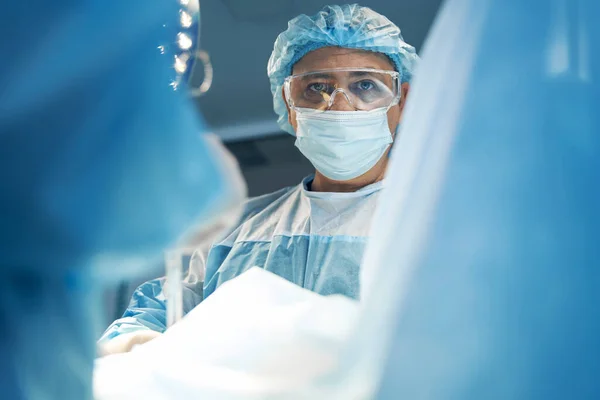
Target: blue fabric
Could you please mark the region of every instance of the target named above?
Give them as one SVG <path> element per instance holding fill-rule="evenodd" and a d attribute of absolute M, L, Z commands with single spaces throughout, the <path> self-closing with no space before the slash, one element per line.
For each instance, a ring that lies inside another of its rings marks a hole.
<path fill-rule="evenodd" d="M 268 270 L 298 285 L 323 295 L 340 294 L 357 299 L 359 295 L 359 267 L 368 238 L 371 221 L 383 182 L 379 182 L 352 193 L 333 193 L 311 192 L 307 190 L 307 183 L 311 181 L 309 176 L 302 184 L 249 200 L 239 224 L 211 247 L 206 259 L 206 280 L 204 286 L 204 297 L 210 296 L 219 286 L 255 266 Z M 164 331 L 166 318 L 162 280 L 146 282 L 135 293 L 130 306 L 123 318 L 114 322 L 101 340 L 108 340 L 121 334 L 141 329 Z M 188 288 L 184 293 L 185 312 L 189 311 L 202 300 L 197 292 Z"/>
<path fill-rule="evenodd" d="M 103 343 L 120 335 L 141 330 L 150 330 L 162 333 L 166 330 L 166 307 L 165 278 L 161 278 L 148 281 L 138 287 L 134 292 L 127 308 L 122 317 L 112 323 L 106 330 L 99 340 L 99 343 Z M 202 301 L 203 297 L 201 282 L 196 283 L 189 282 L 187 278 L 183 283 L 183 309 L 184 315 L 189 312 Z"/>
<path fill-rule="evenodd" d="M 172 55 L 160 53 L 157 46 L 174 41 L 178 17 L 177 2 L 97 1 L 10 2 L 3 5 L 0 14 L 0 146 L 0 255 L 0 394 L 5 399 L 86 399 L 91 397 L 91 374 L 100 315 L 100 276 L 114 282 L 148 267 L 166 245 L 219 201 L 225 193 L 224 179 L 199 133 L 204 128 L 184 93 L 175 93 L 169 85 L 172 74 Z"/>
<path fill-rule="evenodd" d="M 288 29 L 279 35 L 275 43 L 268 65 L 268 74 L 270 81 L 274 104 L 274 110 L 279 115 L 278 122 L 282 129 L 293 135 L 294 131 L 288 120 L 288 114 L 282 94 L 282 89 L 285 78 L 291 74 L 293 65 L 309 52 L 324 47 L 333 46 L 371 51 L 385 54 L 389 57 L 400 74 L 402 82 L 410 82 L 418 59 L 414 48 L 404 42 L 399 28 L 385 17 L 368 8 L 355 5 L 327 6 L 314 16 L 301 15 L 291 20 L 288 25 Z"/>
<path fill-rule="evenodd" d="M 393 302 L 393 312 L 378 323 L 361 323 L 373 330 L 391 325 L 395 327 L 378 399 L 600 399 L 600 311 L 600 246 L 600 68 L 600 3 L 596 0 L 485 0 L 451 0 L 447 2 L 426 45 L 400 136 L 387 178 L 399 184 L 381 197 L 380 216 L 374 220 L 373 252 L 364 258 L 393 273 L 373 278 L 372 311 Z M 373 335 L 363 339 L 372 343 Z"/>

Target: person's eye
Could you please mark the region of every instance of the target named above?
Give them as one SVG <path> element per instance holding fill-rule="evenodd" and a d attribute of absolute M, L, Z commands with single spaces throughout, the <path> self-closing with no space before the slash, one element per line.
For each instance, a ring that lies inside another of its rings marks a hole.
<path fill-rule="evenodd" d="M 363 91 L 367 91 L 371 90 L 375 88 L 375 84 L 372 81 L 368 80 L 365 80 L 358 82 L 358 88 Z"/>
<path fill-rule="evenodd" d="M 315 82 L 317 83 L 312 83 L 308 85 L 308 90 L 313 92 L 317 92 L 319 93 L 324 91 L 327 89 L 327 85 L 325 83 L 319 82 Z"/>

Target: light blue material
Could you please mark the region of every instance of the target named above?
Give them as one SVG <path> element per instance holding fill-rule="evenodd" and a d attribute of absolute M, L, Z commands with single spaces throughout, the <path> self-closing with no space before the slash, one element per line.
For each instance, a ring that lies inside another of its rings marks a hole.
<path fill-rule="evenodd" d="M 294 131 L 288 120 L 288 113 L 282 94 L 282 89 L 285 78 L 291 75 L 293 65 L 309 52 L 323 47 L 334 46 L 346 48 L 359 49 L 382 53 L 388 56 L 401 76 L 401 82 L 410 82 L 418 59 L 414 47 L 404 42 L 399 28 L 385 17 L 368 8 L 355 5 L 327 6 L 314 16 L 300 15 L 289 22 L 287 30 L 280 34 L 275 43 L 274 48 L 268 64 L 268 71 L 274 102 L 274 109 L 278 116 L 279 127 L 293 135 Z"/>
<path fill-rule="evenodd" d="M 351 350 L 373 345 L 375 335 L 382 340 L 392 326 L 392 346 L 375 351 L 388 358 L 378 399 L 600 399 L 600 245 L 600 45 L 600 3 L 596 0 L 451 0 L 446 3 L 425 46 L 423 61 L 411 92 L 398 145 L 394 149 L 388 175 L 389 191 L 384 192 L 373 224 L 374 234 L 365 257 L 364 269 L 375 268 L 361 280 L 366 317 L 360 323 L 362 334 Z"/>
<path fill-rule="evenodd" d="M 340 181 L 350 180 L 360 176 L 369 171 L 381 158 L 385 154 L 393 140 L 388 123 L 386 107 L 370 111 L 323 111 L 310 109 L 296 108 L 297 132 L 295 145 L 320 173 L 330 179 Z"/>
<path fill-rule="evenodd" d="M 184 93 L 175 93 L 170 86 L 173 57 L 160 52 L 157 46 L 174 41 L 178 17 L 178 2 L 126 2 L 117 1 L 4 2 L 0 14 L 0 176 L 1 189 L 0 210 L 0 397 L 13 400 L 66 399 L 90 399 L 96 336 L 103 313 L 99 303 L 102 288 L 99 274 L 114 282 L 148 268 L 166 245 L 223 198 L 225 187 L 221 172 L 200 135 L 204 128 Z"/>
<path fill-rule="evenodd" d="M 309 176 L 302 184 L 249 200 L 246 205 L 244 214 L 238 226 L 213 245 L 207 256 L 204 296 L 210 296 L 219 286 L 255 266 L 265 269 L 303 287 L 323 295 L 340 294 L 353 298 L 359 298 L 359 267 L 368 238 L 370 224 L 383 183 L 379 182 L 352 193 L 328 193 L 307 191 L 307 186 L 313 179 Z M 161 279 L 144 284 L 136 290 L 131 303 L 123 318 L 115 321 L 100 340 L 108 340 L 121 334 L 141 329 L 151 329 L 161 332 L 165 330 L 166 315 Z M 185 312 L 189 312 L 201 299 L 197 292 L 188 287 L 184 294 Z"/>
<path fill-rule="evenodd" d="M 167 326 L 166 301 L 166 289 L 164 292 L 165 278 L 160 278 L 146 282 L 137 288 L 133 294 L 127 309 L 121 318 L 112 323 L 99 340 L 99 343 L 103 343 L 120 335 L 135 332 L 141 330 L 150 330 L 162 333 L 166 330 Z M 203 300 L 202 282 L 190 282 L 191 278 L 187 276 L 183 283 L 183 290 L 182 295 L 184 316 Z"/>

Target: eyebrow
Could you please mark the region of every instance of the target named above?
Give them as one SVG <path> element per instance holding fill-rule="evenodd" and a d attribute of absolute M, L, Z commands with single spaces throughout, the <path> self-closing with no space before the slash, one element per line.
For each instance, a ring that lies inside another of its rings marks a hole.
<path fill-rule="evenodd" d="M 316 74 L 311 74 L 302 76 L 301 79 L 304 81 L 312 79 L 331 79 L 334 77 L 330 74 L 324 73 L 320 73 Z"/>
<path fill-rule="evenodd" d="M 312 79 L 334 79 L 335 77 L 334 75 L 327 73 L 319 73 L 315 74 L 312 74 L 303 76 L 300 78 L 304 81 Z M 350 71 L 349 77 L 373 76 L 375 73 L 367 71 Z"/>
<path fill-rule="evenodd" d="M 372 76 L 376 74 L 376 73 L 365 71 L 353 71 L 350 73 L 350 77 L 357 77 L 368 76 Z"/>

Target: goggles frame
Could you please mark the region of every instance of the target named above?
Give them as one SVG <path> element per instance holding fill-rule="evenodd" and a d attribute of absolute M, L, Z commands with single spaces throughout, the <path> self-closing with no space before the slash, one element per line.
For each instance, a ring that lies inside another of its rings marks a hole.
<path fill-rule="evenodd" d="M 388 75 L 391 77 L 393 85 L 396 87 L 397 92 L 391 100 L 389 105 L 385 106 L 388 109 L 399 102 L 401 98 L 401 86 L 400 73 L 396 71 L 384 70 L 369 68 L 360 68 L 344 67 L 342 68 L 337 68 L 318 70 L 297 74 L 291 75 L 285 78 L 283 86 L 284 89 L 285 99 L 290 108 L 296 110 L 301 107 L 296 106 L 292 98 L 291 85 L 293 80 L 307 76 L 317 74 L 325 74 L 335 72 L 358 72 L 382 74 Z M 354 105 L 346 91 L 341 88 L 336 88 L 332 93 L 327 101 L 327 107 L 323 110 L 316 108 L 314 110 L 327 111 L 332 107 L 335 96 L 339 93 L 343 94 L 349 104 L 353 106 L 358 111 L 369 111 L 359 109 Z"/>

